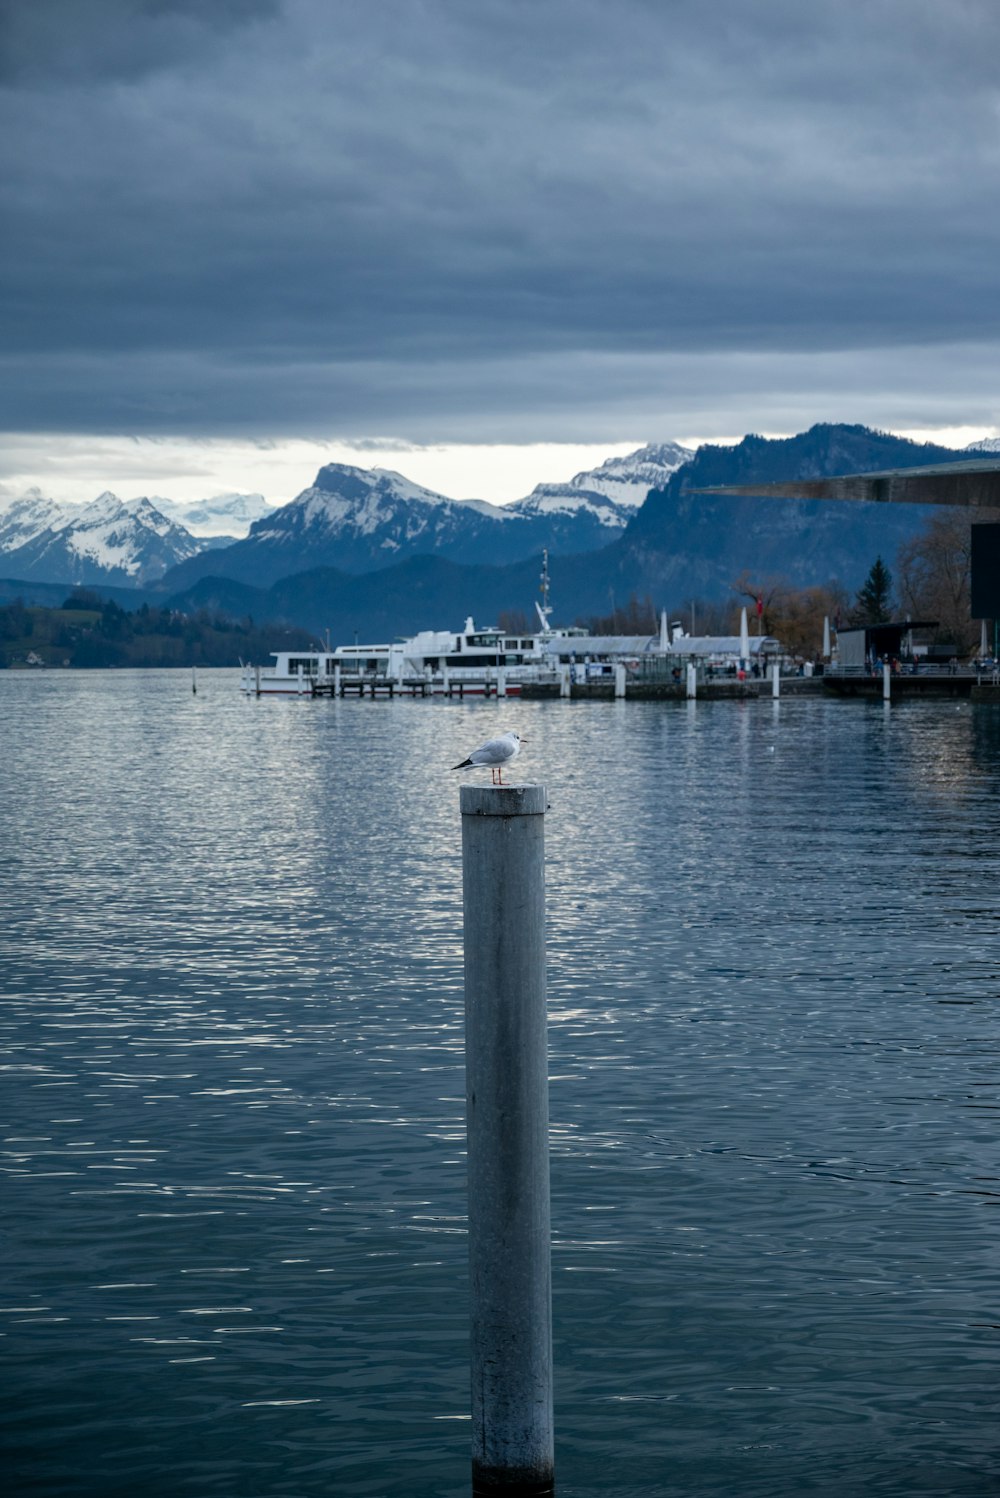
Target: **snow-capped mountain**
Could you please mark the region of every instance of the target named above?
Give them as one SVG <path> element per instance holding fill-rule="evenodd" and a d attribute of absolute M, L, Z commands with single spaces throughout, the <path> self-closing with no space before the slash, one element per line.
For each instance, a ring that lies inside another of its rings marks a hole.
<path fill-rule="evenodd" d="M 59 504 L 54 500 L 43 495 L 39 489 L 33 487 L 17 498 L 0 501 L 0 553 L 13 551 L 23 546 L 48 529 L 57 530 L 76 513 L 75 508 Z"/>
<path fill-rule="evenodd" d="M 246 536 L 252 523 L 271 513 L 275 508 L 260 493 L 225 493 L 188 504 L 157 496 L 151 501 L 164 516 L 182 526 L 196 537 L 241 539 Z"/>
<path fill-rule="evenodd" d="M 52 505 L 48 524 L 25 541 L 5 549 L 4 570 L 11 576 L 79 584 L 143 585 L 158 580 L 172 566 L 198 553 L 205 545 L 168 519 L 145 497 L 125 502 L 107 491 L 86 507 L 70 512 Z M 5 520 L 13 512 L 13 506 L 4 513 Z"/>
<path fill-rule="evenodd" d="M 508 507 L 511 511 L 531 517 L 573 514 L 588 510 L 609 532 L 621 530 L 644 501 L 650 490 L 663 488 L 675 471 L 694 456 L 693 451 L 675 443 L 649 444 L 628 455 L 608 459 L 596 469 L 579 473 L 567 483 L 545 483 L 537 485 L 530 495 Z"/>
<path fill-rule="evenodd" d="M 500 507 L 477 499 L 455 500 L 425 488 L 391 470 L 363 468 L 334 463 L 321 468 L 313 485 L 292 501 L 252 524 L 248 538 L 232 546 L 184 564 L 167 581 L 171 588 L 183 589 L 209 574 L 265 587 L 293 573 L 331 566 L 350 573 L 367 572 L 418 555 L 433 555 L 458 562 L 503 564 L 530 556 L 545 547 L 557 554 L 593 550 L 621 532 L 651 483 L 665 478 L 681 461 L 655 463 L 644 448 L 632 473 L 603 465 L 592 486 L 584 487 L 585 474 L 565 486 L 543 486 L 526 500 Z M 626 506 L 597 487 L 599 483 L 633 493 L 634 502 Z"/>
<path fill-rule="evenodd" d="M 422 487 L 396 472 L 334 463 L 321 468 L 314 483 L 294 499 L 252 524 L 247 539 L 183 566 L 169 579 L 170 586 L 188 586 L 199 577 L 212 574 L 265 586 L 290 573 L 332 566 L 347 572 L 365 572 L 420 553 L 477 561 L 496 557 L 499 544 L 504 561 L 508 555 L 499 539 L 511 528 L 522 528 L 526 522 L 482 501 L 457 501 Z"/>
<path fill-rule="evenodd" d="M 288 534 L 291 529 L 303 528 L 331 533 L 346 540 L 378 536 L 378 545 L 388 560 L 409 542 L 432 533 L 437 538 L 463 526 L 469 515 L 499 522 L 506 517 L 503 509 L 478 500 L 457 501 L 422 487 L 395 471 L 376 468 L 370 470 L 332 463 L 321 469 L 313 486 L 253 529 L 254 533 Z"/>
<path fill-rule="evenodd" d="M 1000 437 L 990 437 L 967 445 L 964 451 L 971 453 L 992 454 L 996 454 L 1000 453 Z"/>

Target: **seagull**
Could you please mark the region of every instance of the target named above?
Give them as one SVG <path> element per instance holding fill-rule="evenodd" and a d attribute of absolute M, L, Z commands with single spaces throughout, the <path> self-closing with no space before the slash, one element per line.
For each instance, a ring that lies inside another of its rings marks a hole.
<path fill-rule="evenodd" d="M 490 767 L 493 785 L 502 785 L 502 767 L 517 757 L 522 743 L 525 742 L 517 732 L 510 732 L 488 740 L 473 751 L 467 759 L 452 768 L 456 770 L 469 768 Z"/>

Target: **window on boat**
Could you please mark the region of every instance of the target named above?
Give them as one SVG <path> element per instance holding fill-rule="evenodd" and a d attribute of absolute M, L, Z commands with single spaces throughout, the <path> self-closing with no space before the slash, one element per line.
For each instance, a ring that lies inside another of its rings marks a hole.
<path fill-rule="evenodd" d="M 294 674 L 301 671 L 311 675 L 317 674 L 318 666 L 318 662 L 316 658 L 308 657 L 290 657 L 288 669 L 290 673 Z"/>

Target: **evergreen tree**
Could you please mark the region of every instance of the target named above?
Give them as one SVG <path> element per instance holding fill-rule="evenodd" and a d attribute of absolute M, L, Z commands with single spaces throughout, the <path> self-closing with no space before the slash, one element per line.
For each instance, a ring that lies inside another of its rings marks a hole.
<path fill-rule="evenodd" d="M 853 618 L 854 623 L 867 626 L 881 624 L 890 621 L 892 610 L 892 575 L 882 558 L 878 556 L 856 597 Z"/>

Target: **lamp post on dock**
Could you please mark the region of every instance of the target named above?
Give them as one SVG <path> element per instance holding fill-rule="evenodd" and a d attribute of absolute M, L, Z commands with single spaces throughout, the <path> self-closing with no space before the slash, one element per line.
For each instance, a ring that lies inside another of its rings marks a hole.
<path fill-rule="evenodd" d="M 544 895 L 544 817 L 547 793 L 542 785 L 464 786 L 459 793 L 462 818 L 469 1217 L 473 1494 L 547 1498 L 554 1490 L 554 1449 L 552 1398 L 551 1283 Z"/>

